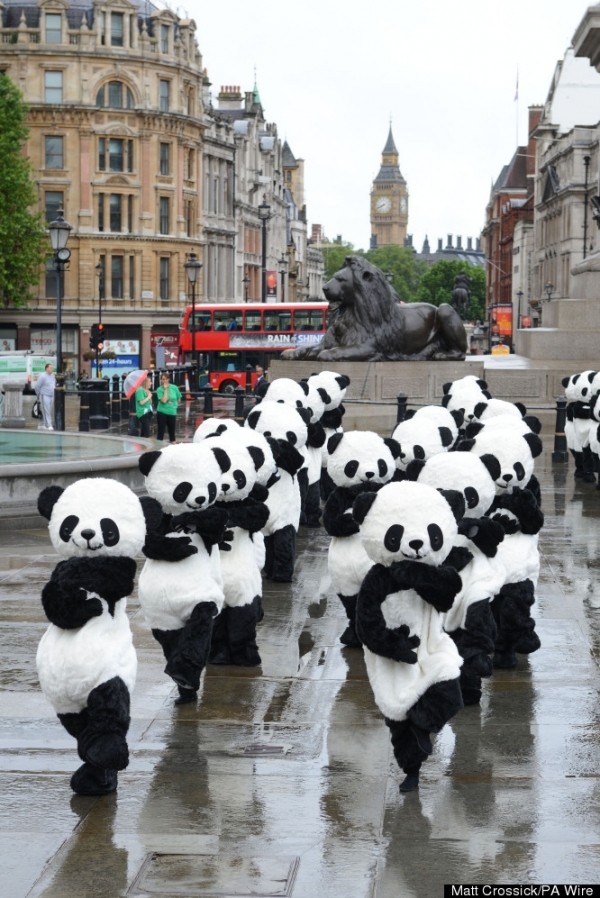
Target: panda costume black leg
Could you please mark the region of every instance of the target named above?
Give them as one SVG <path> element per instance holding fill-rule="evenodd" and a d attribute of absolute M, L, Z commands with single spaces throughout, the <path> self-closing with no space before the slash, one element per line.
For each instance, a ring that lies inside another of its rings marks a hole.
<path fill-rule="evenodd" d="M 214 602 L 198 603 L 181 629 L 169 631 L 152 630 L 153 635 L 161 645 L 167 664 L 164 671 L 178 685 L 179 697 L 175 704 L 184 704 L 196 700 L 202 672 L 209 656 L 214 621 L 218 610 Z"/>
<path fill-rule="evenodd" d="M 535 629 L 535 620 L 531 617 L 530 610 L 535 600 L 535 587 L 530 578 L 517 583 L 505 584 L 490 605 L 499 630 L 496 638 L 493 662 L 495 668 L 505 669 L 515 667 L 517 662 L 516 653 L 530 654 L 540 648 L 541 643 Z"/>
<path fill-rule="evenodd" d="M 292 582 L 294 571 L 296 544 L 296 528 L 290 524 L 265 537 L 266 560 L 264 569 L 265 577 L 275 582 Z"/>
<path fill-rule="evenodd" d="M 345 596 L 338 592 L 338 596 L 345 610 L 348 620 L 348 625 L 340 638 L 340 642 L 348 648 L 358 648 L 362 647 L 362 643 L 356 632 L 355 626 L 356 616 L 356 607 L 358 598 L 358 594 L 351 596 Z"/>

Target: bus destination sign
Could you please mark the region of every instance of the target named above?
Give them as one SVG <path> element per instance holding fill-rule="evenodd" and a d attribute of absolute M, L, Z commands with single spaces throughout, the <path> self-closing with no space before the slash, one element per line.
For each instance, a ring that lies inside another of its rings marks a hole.
<path fill-rule="evenodd" d="M 323 333 L 299 333 L 295 334 L 283 333 L 234 333 L 229 334 L 229 347 L 237 349 L 271 349 L 315 345 L 321 340 Z"/>

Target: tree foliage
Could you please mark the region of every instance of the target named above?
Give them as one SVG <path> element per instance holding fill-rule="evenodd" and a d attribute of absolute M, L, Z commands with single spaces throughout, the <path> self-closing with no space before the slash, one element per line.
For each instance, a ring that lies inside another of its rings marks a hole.
<path fill-rule="evenodd" d="M 320 248 L 324 258 L 324 279 L 325 283 L 331 279 L 335 273 L 342 268 L 345 258 L 349 255 L 359 255 L 364 256 L 363 250 L 355 250 L 353 244 L 349 243 L 336 242 L 334 243 L 323 243 Z"/>
<path fill-rule="evenodd" d="M 463 271 L 471 280 L 470 289 L 471 294 L 466 316 L 468 320 L 485 320 L 485 271 L 482 267 L 470 265 L 461 261 L 454 261 L 440 260 L 429 267 L 421 277 L 415 297 L 416 301 L 432 303 L 437 306 L 444 302 L 452 304 L 452 295 L 457 275 Z"/>
<path fill-rule="evenodd" d="M 427 269 L 426 263 L 416 260 L 414 251 L 410 248 L 391 245 L 368 251 L 365 256 L 372 264 L 381 269 L 386 276 L 391 275 L 390 283 L 396 292 L 400 300 L 408 303 L 414 301 L 421 278 Z"/>
<path fill-rule="evenodd" d="M 48 254 L 47 236 L 40 213 L 32 211 L 38 201 L 29 160 L 22 155 L 22 145 L 29 135 L 25 123 L 26 108 L 19 90 L 5 73 L 0 73 L 0 157 L 2 161 L 0 168 L 0 305 L 20 307 L 26 304 L 30 288 L 39 281 L 40 266 Z"/>

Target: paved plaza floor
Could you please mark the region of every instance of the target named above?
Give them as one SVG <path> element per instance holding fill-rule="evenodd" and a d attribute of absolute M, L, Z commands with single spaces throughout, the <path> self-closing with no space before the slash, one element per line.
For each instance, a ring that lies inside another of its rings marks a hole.
<path fill-rule="evenodd" d="M 57 561 L 44 528 L 3 533 L 0 548 L 0 843 L 1 895 L 5 898 L 115 898 L 122 896 L 287 896 L 311 898 L 438 898 L 445 883 L 600 883 L 600 491 L 573 478 L 573 466 L 551 464 L 551 435 L 545 430 L 545 452 L 536 463 L 547 523 L 541 535 L 542 570 L 535 613 L 543 648 L 510 671 L 499 671 L 485 685 L 481 706 L 463 709 L 435 740 L 433 755 L 423 768 L 420 791 L 402 797 L 384 719 L 374 704 L 361 652 L 340 646 L 345 613 L 326 583 L 327 538 L 323 530 L 301 530 L 295 581 L 290 585 L 264 584 L 265 618 L 258 633 L 263 668 L 208 667 L 197 705 L 174 707 L 175 688 L 163 672 L 164 660 L 146 625 L 135 594 L 128 608 L 139 658 L 138 681 L 133 695 L 129 769 L 120 775 L 118 793 L 99 799 L 72 795 L 68 779 L 79 764 L 73 741 L 59 724 L 37 683 L 34 652 L 46 626 L 39 595 Z"/>

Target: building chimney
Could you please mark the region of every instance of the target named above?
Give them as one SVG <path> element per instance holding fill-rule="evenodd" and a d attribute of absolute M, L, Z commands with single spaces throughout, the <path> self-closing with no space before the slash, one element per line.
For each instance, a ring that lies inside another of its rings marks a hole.
<path fill-rule="evenodd" d="M 439 238 L 438 241 L 438 245 L 437 252 L 442 252 L 443 250 L 443 242 L 442 238 Z"/>
<path fill-rule="evenodd" d="M 476 250 L 477 252 L 481 252 L 481 238 L 477 238 L 476 241 Z"/>
<path fill-rule="evenodd" d="M 467 240 L 467 251 L 472 251 L 472 237 L 468 237 Z"/>
<path fill-rule="evenodd" d="M 448 240 L 447 244 L 446 249 L 454 249 L 453 244 L 452 239 L 453 241 L 453 236 L 452 234 L 448 234 Z"/>
<path fill-rule="evenodd" d="M 457 235 L 457 244 L 456 248 L 459 250 L 461 250 L 463 249 L 462 244 L 462 235 Z"/>
<path fill-rule="evenodd" d="M 240 86 L 222 86 L 218 96 L 218 109 L 237 109 L 241 108 L 242 102 L 242 95 Z"/>

